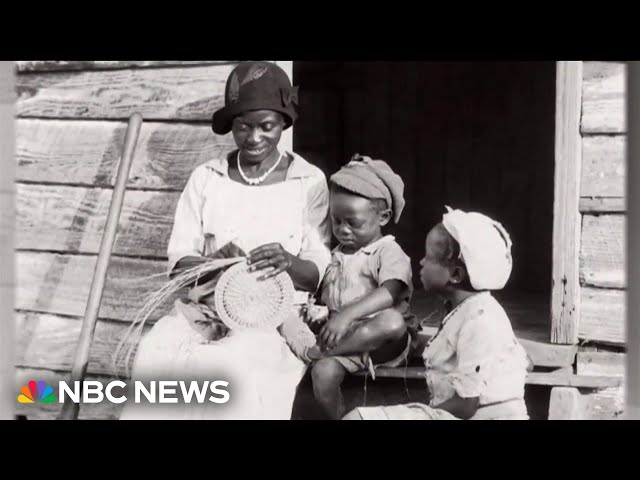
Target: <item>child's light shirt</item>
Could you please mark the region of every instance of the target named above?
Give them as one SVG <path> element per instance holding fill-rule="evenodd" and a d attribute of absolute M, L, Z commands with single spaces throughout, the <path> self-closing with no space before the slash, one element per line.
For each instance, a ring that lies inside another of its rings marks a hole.
<path fill-rule="evenodd" d="M 528 360 L 526 352 L 516 338 L 508 317 L 503 308 L 489 292 L 481 292 L 468 298 L 445 317 L 439 331 L 430 341 L 423 354 L 426 368 L 426 378 L 432 397 L 430 405 L 434 406 L 440 404 L 451 397 L 455 391 L 462 398 L 479 397 L 480 407 L 516 400 L 520 408 L 524 408 L 524 389 L 527 372 Z"/>
<path fill-rule="evenodd" d="M 343 253 L 340 245 L 333 250 L 331 260 L 322 284 L 322 300 L 331 312 L 337 312 L 359 300 L 379 287 L 385 282 L 391 280 L 399 280 L 407 286 L 406 294 L 394 307 L 404 314 L 409 311 L 409 303 L 413 289 L 412 284 L 412 274 L 410 258 L 406 255 L 393 236 L 388 235 L 366 246 L 351 254 Z"/>

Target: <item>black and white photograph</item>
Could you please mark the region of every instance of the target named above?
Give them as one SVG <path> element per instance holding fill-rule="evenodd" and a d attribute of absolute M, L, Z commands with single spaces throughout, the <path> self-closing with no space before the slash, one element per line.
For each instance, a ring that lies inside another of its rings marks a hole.
<path fill-rule="evenodd" d="M 209 61 L 26 60 L 0 62 L 0 418 L 14 420 L 640 420 L 640 195 L 629 186 L 640 183 L 640 63 L 629 61 L 402 60 L 392 61 L 227 60 Z"/>

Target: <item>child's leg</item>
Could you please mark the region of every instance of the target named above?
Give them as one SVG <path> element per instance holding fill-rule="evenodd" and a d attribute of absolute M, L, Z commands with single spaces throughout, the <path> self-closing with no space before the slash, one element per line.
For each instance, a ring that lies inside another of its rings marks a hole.
<path fill-rule="evenodd" d="M 345 412 L 344 400 L 342 395 L 341 386 L 347 372 L 346 368 L 337 360 L 333 358 L 323 358 L 314 363 L 311 371 L 314 395 L 324 412 L 330 419 L 335 420 L 341 419 Z"/>
<path fill-rule="evenodd" d="M 362 322 L 355 328 L 346 334 L 336 346 L 327 351 L 323 352 L 323 356 L 334 356 L 368 352 L 372 352 L 380 350 L 378 357 L 386 357 L 384 350 L 392 346 L 400 340 L 404 338 L 407 328 L 405 321 L 401 313 L 394 309 L 386 309 L 370 319 Z M 381 359 L 381 362 L 392 360 L 393 356 L 387 360 Z"/>

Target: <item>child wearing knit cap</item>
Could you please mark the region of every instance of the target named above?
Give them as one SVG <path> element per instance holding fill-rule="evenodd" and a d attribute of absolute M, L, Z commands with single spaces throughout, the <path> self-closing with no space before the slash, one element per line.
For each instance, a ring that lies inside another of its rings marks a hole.
<path fill-rule="evenodd" d="M 345 413 L 341 390 L 341 385 L 346 374 L 368 369 L 375 378 L 375 366 L 400 366 L 406 361 L 411 342 L 405 319 L 409 313 L 409 303 L 412 293 L 412 277 L 410 259 L 391 235 L 383 236 L 381 229 L 391 221 L 398 222 L 405 202 L 403 197 L 404 183 L 383 160 L 374 160 L 356 154 L 348 164 L 330 178 L 330 215 L 334 234 L 339 243 L 332 253 L 332 261 L 326 272 L 321 289 L 323 301 L 330 313 L 318 336 L 318 344 L 307 351 L 307 356 L 313 360 L 312 373 L 314 395 L 328 417 L 339 420 Z"/>

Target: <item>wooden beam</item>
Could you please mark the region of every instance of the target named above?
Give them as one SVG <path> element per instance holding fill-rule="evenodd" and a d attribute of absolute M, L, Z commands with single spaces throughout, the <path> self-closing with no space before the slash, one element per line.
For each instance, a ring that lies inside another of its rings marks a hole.
<path fill-rule="evenodd" d="M 580 375 L 564 372 L 532 372 L 527 375 L 526 383 L 530 385 L 567 386 L 578 388 L 590 388 L 594 389 L 618 387 L 622 384 L 622 379 L 615 377 L 611 377 L 595 375 Z"/>
<path fill-rule="evenodd" d="M 126 122 L 106 121 L 18 119 L 16 123 L 16 159 L 17 165 L 16 180 L 26 182 L 96 186 L 114 186 L 121 147 L 126 131 Z M 128 182 L 127 189 L 146 189 L 182 191 L 190 175 L 196 167 L 212 159 L 223 157 L 235 147 L 231 134 L 222 136 L 214 135 L 209 126 L 177 123 L 162 123 L 145 121 L 142 126 L 134 160 Z"/>
<path fill-rule="evenodd" d="M 547 342 L 531 340 L 519 337 L 518 340 L 526 351 L 531 361 L 535 366 L 544 367 L 563 367 L 572 365 L 575 359 L 577 349 L 577 345 L 562 345 L 552 344 Z"/>
<path fill-rule="evenodd" d="M 72 369 L 71 382 L 84 382 L 87 367 L 92 339 L 98 319 L 101 301 L 106 283 L 109 265 L 126 191 L 126 187 L 143 118 L 141 114 L 136 112 L 132 114 L 129 120 L 116 180 L 105 225 L 97 260 L 92 277 L 91 285 Z M 79 411 L 79 405 L 65 398 L 59 420 L 77 420 Z"/>
<path fill-rule="evenodd" d="M 579 211 L 581 155 L 580 122 L 582 81 L 582 62 L 562 62 L 557 62 L 556 101 L 555 181 L 554 196 L 552 302 L 551 342 L 562 344 L 572 344 L 577 342 L 578 323 L 580 315 L 579 292 L 580 288 L 579 273 L 580 216 Z"/>
<path fill-rule="evenodd" d="M 12 419 L 15 402 L 15 392 L 13 380 L 14 372 L 14 328 L 13 315 L 15 279 L 14 255 L 15 229 L 14 225 L 15 211 L 15 189 L 14 185 L 15 167 L 14 151 L 15 139 L 14 116 L 15 112 L 14 73 L 14 62 L 1 61 L 0 66 L 0 223 L 0 420 Z"/>
<path fill-rule="evenodd" d="M 170 68 L 98 71 L 58 72 L 41 75 L 18 75 L 16 88 L 18 93 L 17 114 L 22 117 L 66 118 L 127 119 L 138 110 L 147 121 L 160 119 L 209 122 L 214 111 L 223 106 L 226 80 L 235 64 L 226 64 L 185 68 Z"/>
<path fill-rule="evenodd" d="M 578 352 L 576 362 L 576 370 L 578 375 L 601 375 L 625 377 L 626 354 L 613 352 L 599 351 L 596 352 L 585 351 Z"/>
<path fill-rule="evenodd" d="M 625 179 L 626 175 L 625 159 L 626 135 L 596 135 L 582 137 L 582 161 L 580 193 L 584 197 L 624 197 L 626 193 Z"/>
<path fill-rule="evenodd" d="M 591 389 L 604 388 L 619 387 L 623 380 L 617 377 L 595 376 L 584 376 L 567 373 L 563 370 L 559 372 L 531 372 L 527 374 L 526 380 L 526 384 L 531 385 L 560 386 L 569 386 L 577 388 L 593 388 Z M 425 367 L 401 367 L 395 368 L 381 367 L 376 369 L 376 377 L 385 378 L 425 379 Z M 363 376 L 369 373 L 365 371 L 355 373 L 359 376 Z"/>
<path fill-rule="evenodd" d="M 616 288 L 620 289 L 626 287 L 625 220 L 625 215 L 584 215 L 582 221 L 582 231 L 580 253 L 580 278 L 582 285 L 587 285 L 608 288 Z"/>
<path fill-rule="evenodd" d="M 625 104 L 626 82 L 626 64 L 621 62 L 584 62 L 583 113 L 581 127 L 582 133 L 620 133 L 626 131 Z"/>
<path fill-rule="evenodd" d="M 594 214 L 601 213 L 624 213 L 627 209 L 627 202 L 625 198 L 621 197 L 581 197 L 579 205 L 580 211 L 582 213 Z"/>
<path fill-rule="evenodd" d="M 19 184 L 17 188 L 16 208 L 17 212 L 16 222 L 17 232 L 16 245 L 17 249 L 42 250 L 75 253 L 98 253 L 113 192 L 111 189 Z M 130 191 L 126 194 L 113 251 L 115 255 L 154 257 L 164 259 L 173 224 L 176 207 L 180 194 L 176 192 Z"/>
<path fill-rule="evenodd" d="M 618 345 L 626 344 L 625 326 L 626 304 L 626 291 L 620 290 L 582 287 L 581 292 L 581 315 L 578 335 L 580 340 Z"/>
<path fill-rule="evenodd" d="M 626 327 L 627 355 L 626 381 L 628 385 L 626 403 L 626 416 L 630 419 L 640 419 L 640 192 L 637 187 L 640 183 L 640 62 L 634 61 L 629 63 L 628 72 L 628 82 L 629 88 L 627 104 L 627 109 L 629 132 L 628 140 L 627 177 L 629 208 L 627 219 L 628 271 L 628 286 Z"/>
<path fill-rule="evenodd" d="M 15 63 L 17 64 L 18 73 L 43 72 L 75 71 L 84 70 L 102 70 L 123 69 L 142 68 L 165 67 L 185 67 L 203 65 L 210 65 L 230 63 L 237 63 L 234 61 L 19 61 Z"/>
<path fill-rule="evenodd" d="M 584 409 L 582 397 L 577 388 L 565 387 L 555 387 L 551 389 L 548 420 L 580 420 L 584 419 Z"/>

